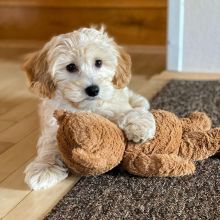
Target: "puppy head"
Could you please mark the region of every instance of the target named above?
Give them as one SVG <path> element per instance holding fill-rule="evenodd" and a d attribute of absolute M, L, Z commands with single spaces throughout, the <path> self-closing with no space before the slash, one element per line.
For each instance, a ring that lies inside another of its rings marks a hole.
<path fill-rule="evenodd" d="M 114 90 L 124 88 L 129 83 L 131 76 L 131 61 L 130 57 L 123 48 L 117 45 L 112 38 L 111 39 L 102 27 L 100 30 L 93 28 L 81 28 L 81 29 L 65 34 L 60 35 L 53 38 L 39 51 L 35 53 L 27 59 L 24 65 L 30 83 L 30 87 L 41 96 L 50 98 L 57 92 L 63 96 L 63 98 L 74 103 L 80 103 L 85 105 L 98 100 L 106 100 L 111 99 Z"/>

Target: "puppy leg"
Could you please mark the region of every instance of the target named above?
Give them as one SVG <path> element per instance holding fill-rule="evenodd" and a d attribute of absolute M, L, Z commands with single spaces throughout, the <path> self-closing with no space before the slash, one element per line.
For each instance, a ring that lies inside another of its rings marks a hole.
<path fill-rule="evenodd" d="M 140 95 L 135 93 L 131 90 L 128 90 L 129 98 L 129 102 L 132 107 L 133 108 L 137 108 L 141 107 L 145 109 L 145 110 L 149 110 L 150 108 L 150 104 L 148 100 L 144 97 Z"/>
<path fill-rule="evenodd" d="M 128 90 L 129 100 L 129 102 L 132 108 L 131 111 L 130 111 L 126 113 L 118 119 L 118 125 L 125 133 L 128 139 L 128 140 L 136 142 L 144 142 L 154 137 L 156 131 L 156 127 L 154 118 L 152 114 L 148 111 L 150 107 L 150 105 L 147 99 L 146 98 L 135 93 L 131 90 Z"/>
<path fill-rule="evenodd" d="M 156 130 L 156 126 L 154 117 L 151 112 L 148 111 L 143 108 L 135 108 L 119 118 L 118 122 L 118 126 L 124 131 L 128 140 L 136 142 L 144 142 L 154 137 Z"/>
<path fill-rule="evenodd" d="M 38 154 L 36 158 L 26 167 L 25 172 L 25 181 L 31 189 L 37 190 L 42 189 L 48 188 L 52 186 L 66 178 L 68 175 L 68 171 L 64 164 L 63 163 L 59 155 L 59 153 L 56 146 L 57 146 L 56 137 L 56 131 L 52 132 L 43 133 L 41 137 L 39 138 L 37 146 L 38 151 L 37 152 Z"/>

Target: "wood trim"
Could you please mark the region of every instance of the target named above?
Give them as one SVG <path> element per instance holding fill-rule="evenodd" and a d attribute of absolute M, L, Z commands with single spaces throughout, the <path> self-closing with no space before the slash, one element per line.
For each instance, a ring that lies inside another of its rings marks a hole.
<path fill-rule="evenodd" d="M 3 48 L 22 48 L 36 50 L 40 48 L 44 45 L 46 41 L 27 40 L 16 40 L 0 39 L 0 49 Z M 166 54 L 166 52 L 167 48 L 165 46 L 155 45 L 121 45 L 126 48 L 126 50 L 130 53 L 149 54 Z"/>
<path fill-rule="evenodd" d="M 158 75 L 155 75 L 153 78 L 157 80 L 174 80 L 172 79 L 181 80 L 215 80 L 220 80 L 220 73 L 216 73 L 198 72 L 185 72 L 169 71 L 165 71 Z"/>
<path fill-rule="evenodd" d="M 166 41 L 167 0 L 61 0 L 0 0 L 0 12 L 1 16 L 0 29 L 1 34 L 0 39 L 3 40 L 11 39 L 16 40 L 33 40 L 44 41 L 50 39 L 52 36 L 72 31 L 81 27 L 87 27 L 92 24 L 97 25 L 105 24 L 110 35 L 114 36 L 118 43 L 128 44 L 165 45 Z"/>
<path fill-rule="evenodd" d="M 22 49 L 31 49 L 35 50 L 41 48 L 46 42 L 46 40 L 42 41 L 44 40 L 39 41 L 41 40 L 28 40 L 22 39 L 24 40 L 10 39 L 0 39 L 0 49 L 5 48 Z"/>
<path fill-rule="evenodd" d="M 92 8 L 94 9 L 86 8 L 39 8 L 36 7 L 32 8 L 14 7 L 10 8 L 4 7 L 0 7 L 1 20 L 0 29 L 1 34 L 0 39 L 32 40 L 47 40 L 56 35 L 69 32 L 80 27 L 87 27 L 91 24 L 96 24 L 98 25 L 103 23 L 107 26 L 107 30 L 111 36 L 113 36 L 118 43 L 129 44 L 165 45 L 166 39 L 166 9 L 135 9 L 131 8 L 127 9 L 110 9 Z"/>
<path fill-rule="evenodd" d="M 128 53 L 137 54 L 160 54 L 165 55 L 166 53 L 166 46 L 154 45 L 124 45 L 124 46 L 128 52 Z"/>
<path fill-rule="evenodd" d="M 71 0 L 62 0 L 64 1 L 56 0 L 1 0 L 0 3 L 0 7 L 4 6 L 7 7 L 46 7 L 61 8 L 59 7 L 66 8 L 72 8 L 70 7 L 79 8 L 166 8 L 167 6 L 167 0 L 78 0 L 75 1 Z"/>

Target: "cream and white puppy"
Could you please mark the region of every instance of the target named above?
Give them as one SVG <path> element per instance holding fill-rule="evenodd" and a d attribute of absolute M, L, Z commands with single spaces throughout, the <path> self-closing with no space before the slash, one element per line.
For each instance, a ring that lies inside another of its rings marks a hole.
<path fill-rule="evenodd" d="M 136 94 L 127 88 L 129 82 L 131 77 L 131 62 L 130 57 L 123 48 L 117 45 L 102 28 L 98 30 L 94 28 L 82 28 L 73 32 L 53 37 L 42 49 L 29 56 L 24 64 L 24 68 L 30 83 L 30 88 L 41 97 L 42 101 L 40 105 L 41 133 L 37 146 L 37 157 L 27 167 L 25 171 L 25 180 L 29 187 L 35 190 L 47 188 L 59 182 L 68 176 L 68 172 L 59 155 L 56 138 L 57 124 L 53 114 L 56 109 L 65 109 L 72 112 L 81 111 L 90 111 L 101 115 L 116 123 L 125 133 L 128 139 L 135 142 L 146 141 L 154 137 L 155 131 L 155 123 L 153 115 L 149 111 L 149 102 L 143 97 Z"/>

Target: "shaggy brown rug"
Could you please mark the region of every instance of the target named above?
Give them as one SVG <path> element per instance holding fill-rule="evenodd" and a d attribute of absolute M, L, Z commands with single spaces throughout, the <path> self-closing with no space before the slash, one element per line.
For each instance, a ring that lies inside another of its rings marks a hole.
<path fill-rule="evenodd" d="M 185 219 L 203 219 L 205 220 L 210 219 L 215 220 L 220 219 L 220 160 L 216 157 L 201 162 L 197 162 L 197 170 L 195 175 L 176 178 L 167 177 L 169 178 L 150 177 L 146 178 L 136 177 L 123 172 L 118 168 L 104 175 L 93 177 L 82 178 L 73 188 L 53 209 L 46 218 L 48 220 L 74 219 L 79 220 L 83 219 L 102 220 L 127 219 L 135 220 L 144 219 L 176 219 L 180 220 Z M 220 125 L 220 81 L 171 81 L 168 85 L 159 92 L 152 102 L 152 108 L 159 108 L 168 110 L 174 112 L 180 116 L 184 116 L 193 111 L 204 111 L 210 115 L 215 126 Z"/>

